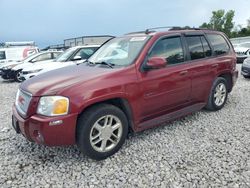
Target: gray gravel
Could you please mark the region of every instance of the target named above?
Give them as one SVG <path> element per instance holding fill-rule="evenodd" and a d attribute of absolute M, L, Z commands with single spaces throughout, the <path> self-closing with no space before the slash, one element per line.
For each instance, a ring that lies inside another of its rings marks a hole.
<path fill-rule="evenodd" d="M 52 148 L 41 146 L 28 142 L 20 135 L 16 135 L 14 131 L 11 127 L 11 107 L 15 97 L 15 92 L 18 87 L 17 83 L 4 82 L 0 81 L 0 116 L 1 120 L 0 127 L 0 187 L 26 187 L 30 186 L 35 187 L 250 187 L 250 86 L 250 80 L 246 80 L 241 75 L 233 91 L 229 96 L 229 100 L 223 109 L 218 112 L 213 112 L 201 111 L 167 124 L 163 126 L 135 134 L 130 134 L 128 139 L 122 149 L 115 155 L 101 162 L 97 162 L 87 158 L 77 150 L 76 146 L 66 147 L 56 147 Z"/>

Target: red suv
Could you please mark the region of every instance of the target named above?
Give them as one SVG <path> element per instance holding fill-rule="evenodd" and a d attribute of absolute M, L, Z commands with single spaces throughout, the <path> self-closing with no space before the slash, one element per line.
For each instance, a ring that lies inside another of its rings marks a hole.
<path fill-rule="evenodd" d="M 106 43 L 84 64 L 63 68 L 40 75 L 22 83 L 17 93 L 15 105 L 13 107 L 13 126 L 17 133 L 22 133 L 28 140 L 49 146 L 69 145 L 77 144 L 80 150 L 88 156 L 97 160 L 104 159 L 118 151 L 124 142 L 129 129 L 136 132 L 156 126 L 204 108 L 214 111 L 221 109 L 224 105 L 236 81 L 238 74 L 236 67 L 236 57 L 232 46 L 225 34 L 216 31 L 195 29 L 189 30 L 178 28 L 173 28 L 163 32 L 149 31 L 132 33 L 112 39 Z"/>

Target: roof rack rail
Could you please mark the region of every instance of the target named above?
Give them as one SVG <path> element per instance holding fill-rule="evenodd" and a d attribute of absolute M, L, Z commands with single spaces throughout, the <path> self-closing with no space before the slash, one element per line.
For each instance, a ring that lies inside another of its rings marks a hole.
<path fill-rule="evenodd" d="M 164 29 L 168 29 L 168 31 L 181 30 L 212 30 L 214 29 L 204 28 L 200 28 L 185 26 L 186 27 L 174 26 L 162 26 L 164 27 L 159 27 L 149 28 L 143 31 L 140 31 L 128 33 L 125 35 L 136 34 L 148 34 L 153 32 L 157 32 L 154 30 Z"/>

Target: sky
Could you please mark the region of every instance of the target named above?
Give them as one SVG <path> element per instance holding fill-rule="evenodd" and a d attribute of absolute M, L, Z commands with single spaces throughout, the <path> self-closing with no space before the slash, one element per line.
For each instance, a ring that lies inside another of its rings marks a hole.
<path fill-rule="evenodd" d="M 198 27 L 204 22 L 208 22 L 212 14 L 213 10 L 223 9 L 228 10 L 235 10 L 235 16 L 234 21 L 236 25 L 240 24 L 246 27 L 246 20 L 250 18 L 250 12 L 249 10 L 250 0 L 175 0 L 173 1 L 161 0 L 74 0 L 0 0 L 0 5 L 1 9 L 0 14 L 0 42 L 13 41 L 35 41 L 38 46 L 42 48 L 49 45 L 62 44 L 64 39 L 75 37 L 94 35 L 113 35 L 118 36 L 130 32 L 142 30 L 153 27 L 162 26 L 190 26 Z"/>

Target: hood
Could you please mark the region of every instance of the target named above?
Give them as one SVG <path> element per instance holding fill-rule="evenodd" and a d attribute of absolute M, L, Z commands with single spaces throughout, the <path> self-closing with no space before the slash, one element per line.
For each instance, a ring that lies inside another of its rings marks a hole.
<path fill-rule="evenodd" d="M 23 62 L 13 61 L 12 62 L 8 62 L 2 63 L 0 64 L 0 68 L 7 67 L 7 66 L 11 66 L 14 65 L 12 66 L 18 65 Z"/>
<path fill-rule="evenodd" d="M 23 71 L 31 71 L 40 69 L 45 70 L 51 70 L 63 67 L 69 65 L 73 64 L 75 65 L 74 63 L 70 63 L 64 62 L 66 63 L 58 62 L 45 62 L 41 63 L 35 63 L 31 66 L 24 68 Z"/>
<path fill-rule="evenodd" d="M 236 47 L 235 50 L 235 52 L 247 52 L 249 49 L 250 48 L 242 47 Z"/>
<path fill-rule="evenodd" d="M 18 71 L 16 70 L 24 69 L 26 67 L 32 66 L 32 63 L 26 62 L 27 63 L 23 63 L 16 65 L 18 66 L 13 67 L 12 70 Z"/>
<path fill-rule="evenodd" d="M 48 63 L 52 61 L 53 60 L 47 60 L 45 61 L 41 61 L 33 63 L 29 62 L 26 62 L 19 64 L 13 68 L 12 69 L 16 71 L 17 70 L 28 68 L 37 64 L 40 65 L 38 64 Z"/>
<path fill-rule="evenodd" d="M 30 93 L 34 96 L 54 95 L 64 89 L 80 83 L 82 84 L 87 81 L 97 78 L 115 71 L 118 69 L 113 69 L 97 67 L 90 67 L 83 64 L 82 65 L 65 67 L 55 70 L 54 70 L 41 74 L 23 82 L 20 87 L 25 91 L 29 92 Z"/>

